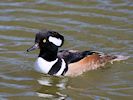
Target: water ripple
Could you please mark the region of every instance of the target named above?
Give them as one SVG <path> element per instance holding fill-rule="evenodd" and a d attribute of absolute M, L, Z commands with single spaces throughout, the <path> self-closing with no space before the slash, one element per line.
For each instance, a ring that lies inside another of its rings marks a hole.
<path fill-rule="evenodd" d="M 0 93 L 0 96 L 3 97 L 7 97 L 20 96 L 35 96 L 37 94 L 34 92 L 24 92 L 22 93 L 13 94 L 5 93 Z"/>
<path fill-rule="evenodd" d="M 26 38 L 21 37 L 9 36 L 8 35 L 8 39 L 6 35 L 0 35 L 1 40 L 2 39 L 12 40 L 15 41 L 13 40 L 18 41 L 24 41 L 28 40 L 32 41 L 34 39 L 28 38 L 24 37 Z M 12 28 L 11 26 L 9 29 Z"/>
<path fill-rule="evenodd" d="M 27 81 L 34 80 L 33 78 L 23 77 L 14 77 L 5 75 L 1 75 L 0 73 L 0 78 L 7 80 L 11 80 L 20 81 L 26 81 L 29 80 Z"/>
<path fill-rule="evenodd" d="M 0 86 L 5 87 L 13 88 L 20 89 L 24 89 L 31 88 L 31 86 L 25 85 L 14 84 L 2 82 L 0 82 Z"/>
<path fill-rule="evenodd" d="M 18 7 L 23 6 L 27 4 L 27 2 L 6 2 L 8 3 L 4 2 L 2 2 L 1 1 L 0 6 L 17 6 Z"/>
<path fill-rule="evenodd" d="M 9 26 L 5 25 L 7 26 L 1 25 L 0 26 L 0 30 L 5 30 L 3 31 L 10 30 L 19 30 L 29 32 L 34 32 L 32 33 L 37 32 L 38 32 L 38 29 L 29 28 L 20 26 Z"/>

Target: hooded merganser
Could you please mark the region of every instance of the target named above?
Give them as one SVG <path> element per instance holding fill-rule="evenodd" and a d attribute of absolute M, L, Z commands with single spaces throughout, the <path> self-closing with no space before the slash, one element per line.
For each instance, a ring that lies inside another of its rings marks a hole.
<path fill-rule="evenodd" d="M 27 49 L 27 52 L 37 49 L 37 48 L 40 49 L 40 52 L 38 57 L 35 63 L 35 70 L 39 71 L 39 72 L 51 75 L 60 76 L 76 76 L 81 74 L 86 71 L 93 70 L 100 68 L 109 62 L 118 61 L 127 59 L 129 57 L 126 57 L 118 55 L 111 55 L 105 54 L 101 52 L 93 51 L 85 51 L 81 52 L 76 50 L 64 50 L 58 51 L 58 48 L 62 46 L 64 42 L 64 38 L 62 35 L 55 31 L 48 31 L 44 30 L 36 34 L 35 41 L 35 43 L 31 48 Z"/>

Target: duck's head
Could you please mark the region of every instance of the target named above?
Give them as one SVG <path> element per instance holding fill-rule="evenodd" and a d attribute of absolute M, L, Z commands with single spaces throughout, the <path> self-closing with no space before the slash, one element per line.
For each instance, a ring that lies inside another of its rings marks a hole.
<path fill-rule="evenodd" d="M 27 52 L 29 52 L 36 49 L 39 49 L 43 51 L 47 50 L 48 51 L 57 51 L 59 47 L 61 47 L 63 45 L 64 41 L 64 37 L 62 35 L 55 31 L 47 31 L 45 30 L 44 32 L 44 30 L 36 34 L 35 39 L 35 44 L 31 47 L 28 49 L 27 48 Z"/>

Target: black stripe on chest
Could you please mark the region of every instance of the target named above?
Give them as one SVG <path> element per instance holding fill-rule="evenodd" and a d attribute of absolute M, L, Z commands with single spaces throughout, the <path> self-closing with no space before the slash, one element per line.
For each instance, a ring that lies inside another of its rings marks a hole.
<path fill-rule="evenodd" d="M 61 69 L 62 65 L 62 61 L 59 57 L 58 60 L 52 67 L 48 73 L 49 75 L 53 75 L 57 73 L 59 73 L 57 72 Z"/>
<path fill-rule="evenodd" d="M 64 75 L 68 70 L 68 65 L 66 63 L 66 68 L 64 70 L 61 75 Z"/>

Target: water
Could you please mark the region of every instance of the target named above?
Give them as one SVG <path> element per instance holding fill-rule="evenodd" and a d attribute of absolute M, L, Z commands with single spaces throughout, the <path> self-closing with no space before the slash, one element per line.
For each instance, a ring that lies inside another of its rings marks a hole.
<path fill-rule="evenodd" d="M 94 100 L 133 100 L 133 62 L 132 56 L 133 58 L 133 19 L 133 4 L 132 0 L 25 0 L 27 1 L 19 0 L 0 0 L 0 65 L 0 100 L 52 100 Z M 24 52 L 28 48 L 33 44 L 34 38 L 34 34 L 42 29 L 56 30 L 61 33 L 65 36 L 65 43 L 62 49 L 71 49 L 86 50 L 91 49 L 113 54 L 120 54 L 124 55 L 131 56 L 131 58 L 125 61 L 115 63 L 106 65 L 106 69 L 99 70 L 87 72 L 82 75 L 75 78 L 65 77 L 61 77 L 59 78 L 41 74 L 34 71 L 33 65 L 39 51 L 34 51 L 28 54 Z"/>

